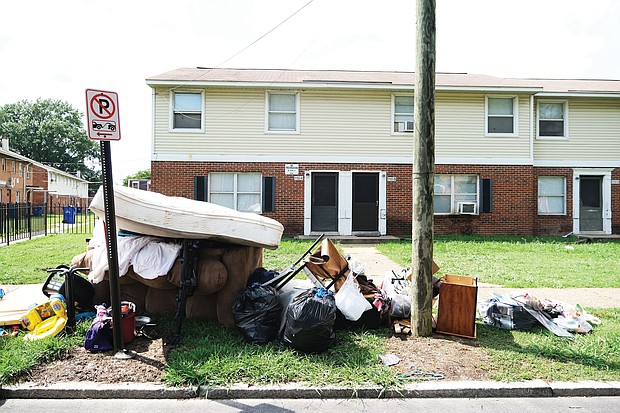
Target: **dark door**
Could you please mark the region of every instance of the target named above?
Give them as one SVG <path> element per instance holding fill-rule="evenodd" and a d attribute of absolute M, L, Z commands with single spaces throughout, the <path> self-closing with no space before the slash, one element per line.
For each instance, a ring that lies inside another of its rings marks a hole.
<path fill-rule="evenodd" d="M 320 232 L 338 232 L 338 173 L 326 172 L 317 172 L 312 174 L 311 227 L 311 231 Z"/>
<path fill-rule="evenodd" d="M 352 209 L 352 232 L 378 232 L 379 213 L 379 173 L 353 173 L 353 191 L 352 196 L 353 200 Z"/>
<path fill-rule="evenodd" d="M 602 200 L 602 176 L 579 176 L 580 193 L 579 230 L 584 232 L 593 231 L 603 231 Z"/>

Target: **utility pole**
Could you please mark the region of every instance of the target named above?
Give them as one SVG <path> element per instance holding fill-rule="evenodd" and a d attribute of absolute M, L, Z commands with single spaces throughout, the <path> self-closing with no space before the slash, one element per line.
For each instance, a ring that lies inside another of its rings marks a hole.
<path fill-rule="evenodd" d="M 416 21 L 416 43 L 417 47 L 415 95 L 414 102 L 414 120 L 415 124 L 413 154 L 413 177 L 412 256 L 412 280 L 411 323 L 413 336 L 430 336 L 432 332 L 432 273 L 433 251 L 433 195 L 435 154 L 434 150 L 435 96 L 435 0 L 417 0 Z"/>

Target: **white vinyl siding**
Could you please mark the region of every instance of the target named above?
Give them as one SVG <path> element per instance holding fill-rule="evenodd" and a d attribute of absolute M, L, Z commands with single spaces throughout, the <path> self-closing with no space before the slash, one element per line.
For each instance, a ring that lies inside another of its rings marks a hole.
<path fill-rule="evenodd" d="M 446 163 L 454 163 L 455 158 L 460 163 L 467 163 L 468 159 L 486 160 L 490 163 L 495 163 L 498 158 L 506 159 L 510 162 L 520 164 L 529 160 L 530 156 L 530 148 L 529 139 L 522 138 L 529 135 L 529 96 L 521 96 L 518 100 L 518 131 L 521 138 L 514 136 L 510 137 L 502 136 L 486 136 L 486 99 L 483 93 L 472 93 L 438 92 L 436 97 L 435 118 L 435 150 L 438 163 L 443 163 L 445 158 L 450 160 Z"/>
<path fill-rule="evenodd" d="M 534 161 L 555 165 L 563 165 L 569 162 L 569 166 L 584 165 L 597 165 L 618 164 L 620 149 L 620 106 L 617 99 L 570 98 L 568 102 L 570 110 L 567 127 L 570 132 L 570 139 L 556 140 L 536 139 L 534 143 Z"/>
<path fill-rule="evenodd" d="M 566 183 L 564 177 L 550 176 L 540 176 L 538 179 L 538 215 L 566 215 Z"/>
<path fill-rule="evenodd" d="M 326 150 L 343 158 L 352 157 L 395 157 L 412 156 L 412 136 L 391 136 L 391 93 L 384 91 L 351 91 L 313 90 L 300 92 L 300 133 L 291 132 L 265 133 L 265 118 L 266 102 L 264 89 L 206 89 L 205 94 L 205 133 L 200 134 L 176 132 L 172 133 L 168 130 L 167 93 L 164 89 L 156 89 L 155 101 L 153 158 L 157 159 L 158 155 L 196 160 L 202 157 L 211 157 L 221 160 L 239 155 L 274 156 L 287 157 L 292 154 L 297 155 L 324 157 Z"/>
<path fill-rule="evenodd" d="M 173 131 L 169 130 L 170 89 L 159 88 L 155 89 L 153 159 L 243 161 L 249 157 L 277 158 L 289 163 L 291 154 L 323 159 L 327 149 L 342 162 L 356 162 L 359 158 L 374 159 L 389 163 L 394 159 L 394 163 L 410 162 L 413 157 L 413 141 L 411 133 L 393 134 L 393 108 L 392 95 L 402 93 L 382 90 L 306 90 L 300 92 L 300 133 L 291 132 L 265 133 L 265 117 L 266 107 L 265 90 L 258 88 L 208 88 L 204 92 L 204 132 L 186 131 Z M 494 163 L 496 158 L 503 158 L 515 163 L 529 161 L 530 153 L 529 139 L 485 136 L 485 93 L 448 92 L 440 91 L 436 97 L 436 125 L 435 144 L 437 160 L 457 158 L 461 164 L 473 159 Z M 529 136 L 529 95 L 518 98 L 518 131 L 521 136 Z"/>

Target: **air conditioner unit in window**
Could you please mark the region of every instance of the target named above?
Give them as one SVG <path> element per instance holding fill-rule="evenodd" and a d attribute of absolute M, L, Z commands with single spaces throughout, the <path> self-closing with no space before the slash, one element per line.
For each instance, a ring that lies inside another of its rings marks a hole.
<path fill-rule="evenodd" d="M 477 214 L 477 203 L 473 202 L 459 202 L 458 205 L 458 214 L 473 215 Z"/>
<path fill-rule="evenodd" d="M 397 122 L 397 131 L 400 132 L 412 132 L 414 128 L 414 122 L 412 121 L 408 121 L 404 122 Z"/>

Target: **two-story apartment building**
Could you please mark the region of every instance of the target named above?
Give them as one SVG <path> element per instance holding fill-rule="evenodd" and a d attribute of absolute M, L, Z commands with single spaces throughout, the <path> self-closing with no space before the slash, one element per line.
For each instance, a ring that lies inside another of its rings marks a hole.
<path fill-rule="evenodd" d="M 24 203 L 29 202 L 33 204 L 53 203 L 88 207 L 88 181 L 71 174 L 30 159 L 10 150 L 8 138 L 2 138 L 2 143 L 0 147 L 0 203 Z"/>
<path fill-rule="evenodd" d="M 415 73 L 393 72 L 260 70 L 183 68 L 146 79 L 153 92 L 153 120 L 151 190 L 165 194 L 198 199 L 273 217 L 285 226 L 285 235 L 340 234 L 411 236 L 412 178 Z M 583 233 L 607 234 L 620 232 L 620 80 L 509 79 L 478 75 L 436 74 L 434 223 L 436 233 L 516 234 L 525 235 Z"/>

